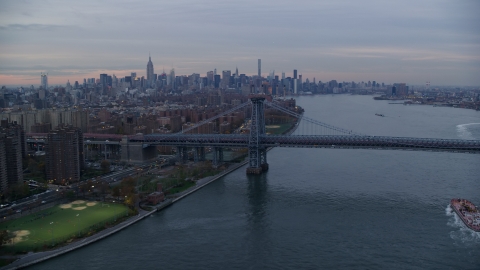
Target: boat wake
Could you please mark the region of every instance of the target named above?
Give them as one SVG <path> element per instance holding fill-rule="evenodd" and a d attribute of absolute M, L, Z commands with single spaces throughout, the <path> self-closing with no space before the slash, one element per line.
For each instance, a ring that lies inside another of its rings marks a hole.
<path fill-rule="evenodd" d="M 447 224 L 449 226 L 456 230 L 451 231 L 450 234 L 451 239 L 461 242 L 465 244 L 480 244 L 480 232 L 476 232 L 468 228 L 453 210 L 449 203 L 445 210 L 446 214 L 449 218 Z"/>
<path fill-rule="evenodd" d="M 472 140 L 479 139 L 480 137 L 480 123 L 469 123 L 465 124 L 461 124 L 456 126 L 457 132 L 458 132 L 458 136 L 462 139 L 468 140 Z"/>

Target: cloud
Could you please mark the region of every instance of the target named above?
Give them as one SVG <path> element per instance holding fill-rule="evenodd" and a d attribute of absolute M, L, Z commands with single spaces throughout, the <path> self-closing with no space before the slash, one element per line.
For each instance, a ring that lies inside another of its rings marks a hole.
<path fill-rule="evenodd" d="M 62 25 L 57 25 L 37 24 L 9 24 L 5 26 L 0 26 L 0 30 L 3 31 L 23 31 L 21 32 L 28 31 L 51 31 L 68 29 L 71 30 L 78 27 L 74 26 Z"/>
<path fill-rule="evenodd" d="M 353 74 L 373 77 L 388 71 L 401 77 L 409 70 L 423 70 L 426 77 L 431 75 L 426 67 L 438 72 L 437 77 L 445 83 L 463 82 L 466 74 L 480 74 L 480 34 L 480 20 L 475 11 L 480 9 L 480 1 L 407 0 L 398 2 L 378 0 L 340 0 L 336 1 L 306 0 L 289 1 L 279 0 L 274 2 L 251 0 L 240 1 L 194 0 L 161 1 L 145 0 L 134 2 L 119 0 L 69 2 L 54 0 L 48 2 L 3 0 L 0 4 L 0 69 L 1 74 L 57 70 L 62 82 L 68 75 L 73 80 L 76 71 L 93 76 L 93 71 L 102 70 L 113 71 L 117 70 L 134 71 L 144 75 L 149 51 L 152 56 L 156 70 L 175 68 L 178 74 L 204 73 L 214 68 L 218 70 L 239 68 L 241 73 L 256 74 L 256 59 L 261 58 L 265 70 L 303 70 L 311 76 L 318 74 L 344 74 L 345 79 Z M 441 64 L 455 67 L 446 77 L 439 68 Z M 480 79 L 473 75 L 468 77 L 471 83 L 480 84 Z M 51 81 L 58 76 L 52 71 Z"/>

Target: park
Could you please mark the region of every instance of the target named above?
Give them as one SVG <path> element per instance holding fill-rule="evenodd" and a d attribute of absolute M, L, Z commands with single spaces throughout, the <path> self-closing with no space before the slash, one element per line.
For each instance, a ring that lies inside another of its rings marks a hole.
<path fill-rule="evenodd" d="M 93 201 L 76 200 L 72 202 L 55 206 L 35 213 L 29 214 L 17 219 L 0 224 L 0 231 L 6 230 L 9 235 L 9 242 L 2 246 L 3 251 L 18 252 L 24 252 L 46 250 L 61 244 L 71 242 L 78 238 L 85 237 L 104 229 L 108 226 L 115 224 L 129 215 L 129 208 L 122 204 L 109 202 L 109 203 Z"/>

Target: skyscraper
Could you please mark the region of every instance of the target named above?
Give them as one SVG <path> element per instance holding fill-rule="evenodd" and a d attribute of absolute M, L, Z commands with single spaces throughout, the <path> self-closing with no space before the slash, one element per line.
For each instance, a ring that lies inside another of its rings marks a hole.
<path fill-rule="evenodd" d="M 151 60 L 151 58 L 149 55 L 149 60 L 147 64 L 147 80 L 149 85 L 151 85 L 153 84 L 154 76 L 154 69 L 153 64 Z"/>
<path fill-rule="evenodd" d="M 295 68 L 293 71 L 293 79 L 297 79 L 297 71 Z"/>
<path fill-rule="evenodd" d="M 101 83 L 103 87 L 106 87 L 107 85 L 107 76 L 109 75 L 105 74 L 100 74 L 100 85 Z"/>
<path fill-rule="evenodd" d="M 170 80 L 170 84 L 172 85 L 172 89 L 175 89 L 176 86 L 175 81 L 175 71 L 173 67 L 170 72 L 170 76 L 169 74 Z"/>
<path fill-rule="evenodd" d="M 49 74 L 41 73 L 41 82 L 40 86 L 44 89 L 46 90 L 48 87 L 48 77 L 47 75 Z"/>
<path fill-rule="evenodd" d="M 258 59 L 258 77 L 261 77 L 261 59 Z"/>
<path fill-rule="evenodd" d="M 231 74 L 231 71 L 229 70 L 223 70 L 222 72 L 222 76 L 221 87 L 228 88 Z"/>

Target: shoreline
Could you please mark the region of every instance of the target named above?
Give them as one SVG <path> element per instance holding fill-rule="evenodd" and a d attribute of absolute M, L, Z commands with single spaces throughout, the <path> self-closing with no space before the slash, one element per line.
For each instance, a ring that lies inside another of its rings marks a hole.
<path fill-rule="evenodd" d="M 214 176 L 202 183 L 184 191 L 180 196 L 172 199 L 168 199 L 156 206 L 153 206 L 154 210 L 150 211 L 139 209 L 139 214 L 136 216 L 112 227 L 104 230 L 98 233 L 54 250 L 35 253 L 28 253 L 19 259 L 1 268 L 0 270 L 9 269 L 18 269 L 30 266 L 67 253 L 96 242 L 114 234 L 140 221 L 156 212 L 160 211 L 178 201 L 197 191 L 224 176 L 242 167 L 248 163 L 248 159 L 239 163 Z"/>

